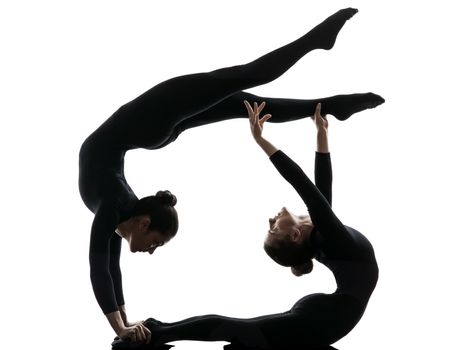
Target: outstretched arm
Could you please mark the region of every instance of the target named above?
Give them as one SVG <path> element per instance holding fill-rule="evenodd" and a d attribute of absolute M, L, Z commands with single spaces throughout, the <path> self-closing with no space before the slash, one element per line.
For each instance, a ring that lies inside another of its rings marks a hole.
<path fill-rule="evenodd" d="M 321 114 L 321 103 L 318 103 L 316 107 L 314 115 L 312 118 L 313 119 L 317 129 L 317 152 L 322 153 L 329 153 L 328 136 L 328 121 L 325 114 L 323 117 Z"/>
<path fill-rule="evenodd" d="M 118 310 L 117 302 L 114 290 L 114 283 L 110 269 L 110 243 L 112 235 L 118 223 L 118 214 L 116 210 L 109 205 L 101 204 L 97 209 L 95 213 L 95 217 L 92 225 L 89 250 L 90 276 L 95 296 L 104 314 L 108 314 Z"/>
<path fill-rule="evenodd" d="M 344 254 L 351 243 L 351 238 L 345 227 L 333 212 L 327 200 L 321 192 L 310 180 L 298 165 L 285 154 L 262 137 L 263 123 L 272 116 L 268 114 L 259 119 L 259 115 L 264 106 L 263 102 L 259 107 L 255 102 L 253 109 L 248 102 L 245 102 L 248 111 L 252 134 L 255 140 L 268 156 L 278 171 L 286 181 L 290 183 L 305 203 L 307 207 L 312 220 L 323 236 L 322 249 L 332 255 L 336 256 Z"/>
<path fill-rule="evenodd" d="M 95 218 L 92 225 L 89 251 L 90 273 L 91 280 L 95 296 L 103 312 L 117 335 L 121 338 L 128 338 L 133 341 L 144 341 L 149 342 L 150 338 L 150 333 L 148 329 L 141 324 L 130 326 L 126 325 L 118 306 L 123 304 L 123 295 L 121 291 L 120 268 L 114 258 L 120 258 L 120 250 L 117 255 L 117 249 L 120 249 L 120 241 L 113 238 L 115 227 L 117 227 L 119 219 L 118 211 L 111 205 L 102 202 L 95 214 Z"/>
<path fill-rule="evenodd" d="M 267 114 L 260 118 L 259 116 L 265 105 L 265 102 L 262 102 L 259 107 L 255 101 L 254 107 L 251 106 L 250 103 L 244 100 L 244 103 L 247 109 L 253 138 L 269 157 L 279 150 L 267 140 L 262 137 L 263 128 L 263 124 L 273 116 L 271 114 Z"/>
<path fill-rule="evenodd" d="M 328 121 L 326 117 L 321 115 L 321 103 L 318 103 L 313 118 L 317 131 L 317 146 L 315 158 L 315 184 L 331 206 L 332 204 L 332 171 L 328 140 Z"/>

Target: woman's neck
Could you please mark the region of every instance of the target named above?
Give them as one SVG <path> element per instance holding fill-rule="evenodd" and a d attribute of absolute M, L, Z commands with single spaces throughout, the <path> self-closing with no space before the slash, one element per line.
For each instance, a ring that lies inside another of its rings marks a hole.
<path fill-rule="evenodd" d="M 312 221 L 309 215 L 299 215 L 298 218 L 299 223 L 303 225 L 305 225 L 314 226 Z"/>
<path fill-rule="evenodd" d="M 299 216 L 298 217 L 298 223 L 304 236 L 304 239 L 307 240 L 309 239 L 312 232 L 315 226 L 314 225 L 309 215 L 301 215 Z"/>
<path fill-rule="evenodd" d="M 128 238 L 129 230 L 129 219 L 123 222 L 118 225 L 115 231 L 115 233 L 121 237 L 121 238 L 126 239 Z"/>

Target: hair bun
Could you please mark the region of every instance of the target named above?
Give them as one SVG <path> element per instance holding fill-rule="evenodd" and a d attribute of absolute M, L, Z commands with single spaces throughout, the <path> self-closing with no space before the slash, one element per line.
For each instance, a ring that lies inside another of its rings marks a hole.
<path fill-rule="evenodd" d="M 171 206 L 175 206 L 177 202 L 177 197 L 167 190 L 163 190 L 165 191 L 158 191 L 155 196 L 157 198 L 162 202 L 160 203 Z"/>
<path fill-rule="evenodd" d="M 291 272 L 296 276 L 302 276 L 302 275 L 310 273 L 313 269 L 313 264 L 312 260 L 309 260 L 300 265 L 296 265 L 291 267 Z"/>

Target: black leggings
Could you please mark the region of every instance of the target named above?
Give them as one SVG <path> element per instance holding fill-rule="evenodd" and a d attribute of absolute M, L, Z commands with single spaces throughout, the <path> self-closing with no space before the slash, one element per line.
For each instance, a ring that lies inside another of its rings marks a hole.
<path fill-rule="evenodd" d="M 378 105 L 385 102 L 380 96 L 370 93 L 343 95 L 310 100 L 262 97 L 247 93 L 242 90 L 268 83 L 282 75 L 302 57 L 313 49 L 329 49 L 333 45 L 339 31 L 349 17 L 355 13 L 353 9 L 345 9 L 338 12 L 300 38 L 249 63 L 220 69 L 209 72 L 186 75 L 173 78 L 158 84 L 121 108 L 116 114 L 121 114 L 129 123 L 121 127 L 130 138 L 129 143 L 139 147 L 153 149 L 160 148 L 175 140 L 182 131 L 193 127 L 235 118 L 244 118 L 248 117 L 242 100 L 266 102 L 265 111 L 273 115 L 269 122 L 283 122 L 295 120 L 313 115 L 317 102 L 322 102 L 322 113 L 331 114 L 341 120 L 345 120 L 355 113 Z M 312 77 L 306 77 L 309 82 L 317 84 Z"/>
<path fill-rule="evenodd" d="M 153 319 L 145 320 L 145 325 L 149 328 L 152 334 L 151 344 L 156 345 L 179 340 L 217 341 L 228 341 L 240 347 L 276 349 L 311 349 L 311 347 L 322 347 L 333 343 L 346 335 L 357 323 L 363 314 L 365 306 L 353 297 L 342 294 L 311 294 L 301 299 L 287 312 L 246 319 L 234 318 L 216 315 L 208 315 L 192 317 L 178 322 L 170 323 L 162 323 Z"/>

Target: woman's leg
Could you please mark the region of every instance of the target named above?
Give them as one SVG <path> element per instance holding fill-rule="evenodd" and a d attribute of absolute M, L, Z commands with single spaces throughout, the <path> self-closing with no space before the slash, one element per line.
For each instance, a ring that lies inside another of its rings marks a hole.
<path fill-rule="evenodd" d="M 383 103 L 384 99 L 378 95 L 371 93 L 366 93 L 343 95 L 338 95 L 330 97 L 315 99 L 296 99 L 264 97 L 244 92 L 240 92 L 231 96 L 203 112 L 185 120 L 177 125 L 183 130 L 202 125 L 235 118 L 249 118 L 243 102 L 245 100 L 252 102 L 267 102 L 263 113 L 269 113 L 273 116 L 269 121 L 275 123 L 279 123 L 297 120 L 314 114 L 315 108 L 318 102 L 322 102 L 322 114 L 332 114 L 340 120 L 345 120 L 353 114 L 369 108 L 373 108 Z"/>
<path fill-rule="evenodd" d="M 171 135 L 164 145 L 171 143 L 184 131 L 191 128 L 208 124 L 236 118 L 247 118 L 248 116 L 243 100 L 260 103 L 266 101 L 265 113 L 269 113 L 273 116 L 268 122 L 279 123 L 292 121 L 313 115 L 317 103 L 322 102 L 322 114 L 331 114 L 340 120 L 345 120 L 355 113 L 362 111 L 366 109 L 373 108 L 383 103 L 384 99 L 378 95 L 371 93 L 367 93 L 344 95 L 339 95 L 317 99 L 292 99 L 263 97 L 244 92 L 239 92 L 227 98 L 210 108 L 196 115 L 186 119 L 176 125 Z"/>
<path fill-rule="evenodd" d="M 147 121 L 151 116 L 160 115 L 162 118 L 155 118 L 158 125 L 165 122 L 173 126 L 188 118 L 204 111 L 239 91 L 270 82 L 279 77 L 295 64 L 299 59 L 312 50 L 317 49 L 330 49 L 333 45 L 340 30 L 348 19 L 355 14 L 357 10 L 350 8 L 338 11 L 302 37 L 247 64 L 223 68 L 210 72 L 181 76 L 162 82 L 127 104 L 128 109 L 133 107 L 138 114 L 148 116 L 142 119 Z"/>
<path fill-rule="evenodd" d="M 151 343 L 157 345 L 174 341 L 183 340 L 214 341 L 225 341 L 241 345 L 246 347 L 271 348 L 274 341 L 272 337 L 272 333 L 282 334 L 282 338 L 288 338 L 288 327 L 299 324 L 299 318 L 288 312 L 247 319 L 233 318 L 217 315 L 208 315 L 192 317 L 178 322 L 172 323 L 157 324 L 152 322 L 145 322 L 146 327 L 149 328 L 152 334 Z"/>
<path fill-rule="evenodd" d="M 325 346 L 337 341 L 349 332 L 362 316 L 363 308 L 354 298 L 343 295 L 318 293 L 306 296 L 297 302 L 289 312 L 262 316 L 248 319 L 232 318 L 216 315 L 197 316 L 173 323 L 145 322 L 152 334 L 151 343 L 156 345 L 181 340 L 216 341 L 226 341 L 246 347 L 274 349 L 292 349 L 309 348 L 313 346 Z"/>

